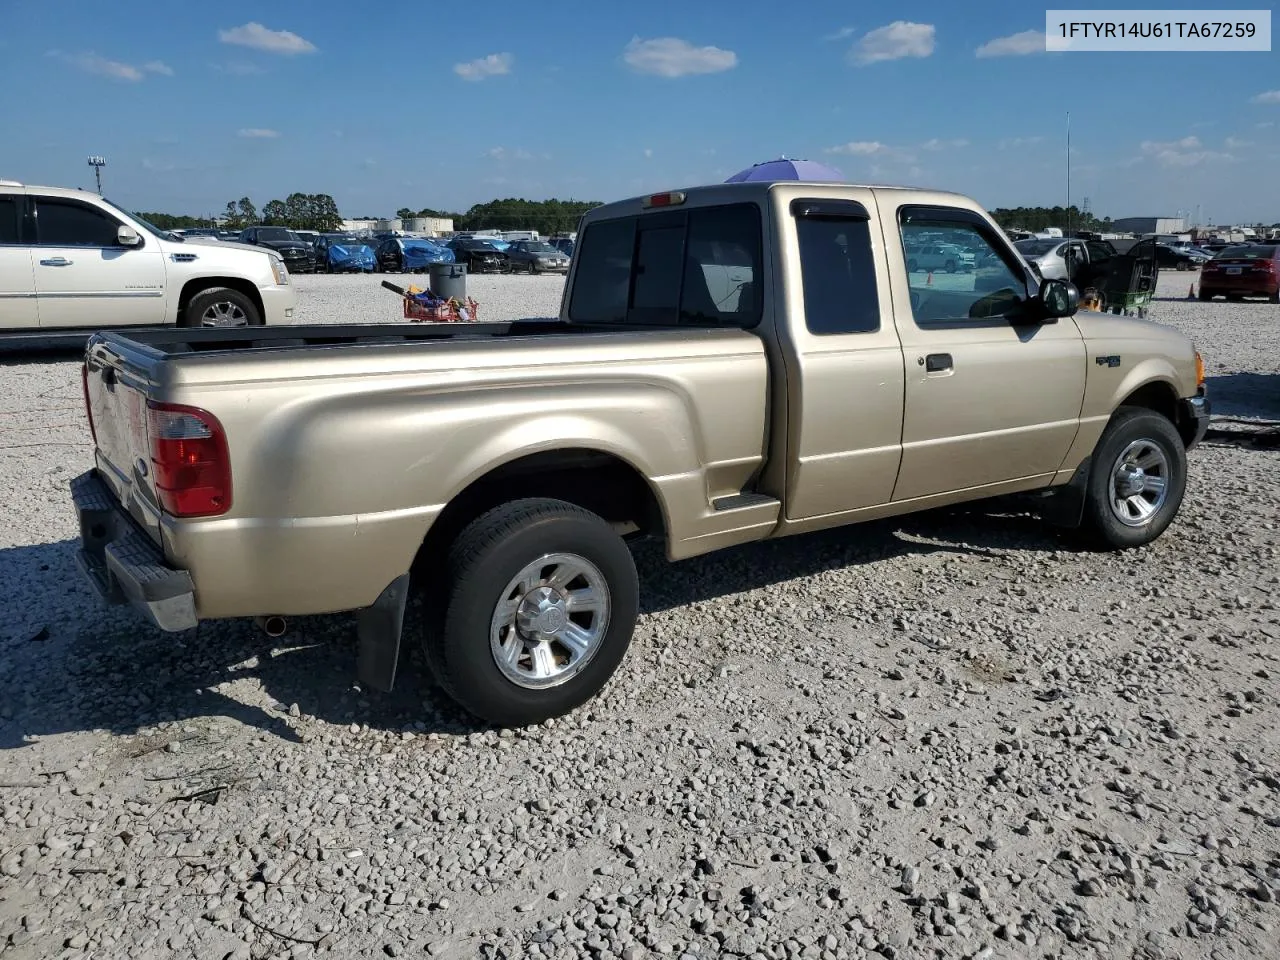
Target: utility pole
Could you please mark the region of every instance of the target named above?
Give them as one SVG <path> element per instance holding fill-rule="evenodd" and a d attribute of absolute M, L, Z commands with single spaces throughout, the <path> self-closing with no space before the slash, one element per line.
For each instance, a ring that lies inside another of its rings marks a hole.
<path fill-rule="evenodd" d="M 90 155 L 87 160 L 88 164 L 94 168 L 98 195 L 102 195 L 101 178 L 101 168 L 106 165 L 106 161 L 105 157 L 96 155 Z"/>

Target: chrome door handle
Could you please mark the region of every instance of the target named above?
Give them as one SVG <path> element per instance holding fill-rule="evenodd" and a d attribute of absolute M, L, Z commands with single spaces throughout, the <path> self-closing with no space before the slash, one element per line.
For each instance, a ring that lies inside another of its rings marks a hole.
<path fill-rule="evenodd" d="M 929 354 L 924 358 L 926 372 L 941 372 L 952 369 L 953 363 L 952 358 L 950 354 L 943 353 L 941 354 Z"/>
<path fill-rule="evenodd" d="M 57 257 L 53 258 L 40 260 L 40 264 L 46 266 L 53 266 L 57 267 L 73 265 L 73 262 L 63 257 Z"/>

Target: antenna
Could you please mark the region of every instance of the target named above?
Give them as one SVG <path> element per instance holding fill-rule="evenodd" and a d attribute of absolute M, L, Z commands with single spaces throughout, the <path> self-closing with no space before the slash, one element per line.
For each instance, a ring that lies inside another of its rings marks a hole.
<path fill-rule="evenodd" d="M 1070 150 L 1070 112 L 1067 110 L 1066 117 L 1066 192 L 1067 196 L 1066 205 L 1067 229 L 1067 236 L 1071 236 L 1071 191 L 1070 168 L 1071 161 Z"/>

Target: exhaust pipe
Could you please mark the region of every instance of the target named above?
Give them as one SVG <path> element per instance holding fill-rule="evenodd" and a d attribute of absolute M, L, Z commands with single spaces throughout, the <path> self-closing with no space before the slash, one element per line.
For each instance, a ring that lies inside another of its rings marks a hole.
<path fill-rule="evenodd" d="M 287 629 L 287 624 L 286 620 L 283 616 L 275 615 L 255 617 L 254 623 L 270 638 L 277 638 L 283 635 Z"/>

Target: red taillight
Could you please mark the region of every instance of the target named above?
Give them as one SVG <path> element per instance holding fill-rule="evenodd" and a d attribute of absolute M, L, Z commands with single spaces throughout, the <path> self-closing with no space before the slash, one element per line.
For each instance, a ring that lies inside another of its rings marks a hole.
<path fill-rule="evenodd" d="M 96 428 L 94 423 L 90 400 L 88 382 L 89 374 L 87 364 L 82 364 L 82 388 L 86 414 L 91 433 L 91 436 L 96 446 L 97 442 L 96 433 Z"/>
<path fill-rule="evenodd" d="M 642 206 L 646 208 L 656 208 L 674 206 L 679 205 L 684 203 L 686 199 L 686 194 L 682 192 L 672 191 L 673 192 L 658 193 L 644 197 L 642 201 Z"/>
<path fill-rule="evenodd" d="M 149 401 L 148 406 L 148 426 L 154 485 L 160 506 L 171 516 L 185 518 L 216 516 L 228 512 L 232 502 L 231 473 L 225 434 L 219 421 L 209 412 L 193 407 Z"/>

